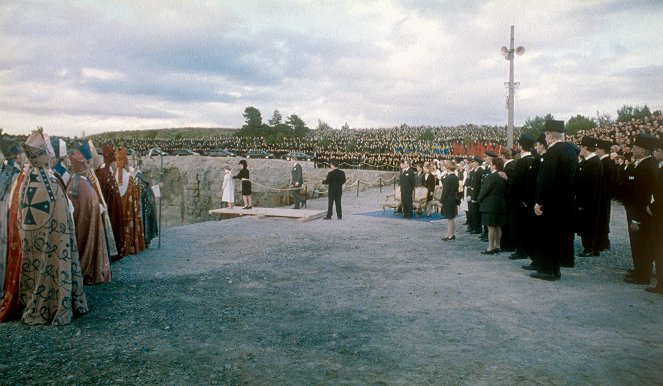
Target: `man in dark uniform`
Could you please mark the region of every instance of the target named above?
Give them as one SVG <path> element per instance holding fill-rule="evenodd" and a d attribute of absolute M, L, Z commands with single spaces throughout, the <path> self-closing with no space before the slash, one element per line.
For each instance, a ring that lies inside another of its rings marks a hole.
<path fill-rule="evenodd" d="M 653 240 L 653 250 L 654 258 L 657 274 L 657 282 L 656 286 L 644 289 L 649 292 L 663 294 L 663 204 L 663 139 L 659 139 L 654 148 L 654 157 L 658 163 L 658 171 L 656 181 L 653 190 L 653 200 L 650 204 L 647 211 L 652 218 L 655 236 Z"/>
<path fill-rule="evenodd" d="M 576 184 L 575 218 L 576 222 L 576 232 L 581 238 L 583 250 L 578 257 L 599 256 L 599 252 L 598 237 L 600 229 L 601 212 L 605 186 L 603 172 L 603 166 L 601 161 L 596 154 L 597 139 L 585 136 L 581 140 L 580 156 L 584 159 L 579 163 L 578 168 Z"/>
<path fill-rule="evenodd" d="M 413 218 L 413 196 L 416 180 L 415 170 L 410 167 L 407 160 L 403 159 L 400 164 L 401 170 L 399 178 L 399 184 L 401 191 L 401 199 L 404 218 Z"/>
<path fill-rule="evenodd" d="M 533 207 L 527 207 L 525 196 L 527 191 L 526 186 L 535 158 L 533 154 L 533 147 L 536 139 L 529 134 L 523 133 L 518 140 L 518 148 L 520 152 L 520 158 L 514 164 L 514 171 L 509 179 L 510 183 L 510 209 L 511 213 L 509 226 L 515 250 L 513 254 L 508 257 L 512 260 L 526 259 L 531 249 L 533 235 L 531 231 L 533 225 L 532 218 L 534 216 Z"/>
<path fill-rule="evenodd" d="M 603 168 L 604 182 L 604 194 L 601 200 L 601 207 L 599 223 L 598 246 L 599 251 L 610 250 L 610 242 L 609 238 L 612 198 L 614 198 L 617 182 L 617 166 L 614 161 L 610 158 L 610 151 L 612 144 L 610 141 L 598 140 L 598 145 L 596 153 L 602 163 Z"/>
<path fill-rule="evenodd" d="M 343 185 L 346 181 L 346 177 L 344 172 L 338 168 L 338 161 L 332 160 L 330 164 L 331 171 L 327 174 L 326 179 L 322 181 L 323 184 L 327 184 L 329 186 L 328 193 L 328 209 L 326 217 L 323 218 L 326 220 L 330 220 L 332 216 L 332 209 L 335 202 L 336 208 L 336 212 L 338 220 L 342 219 L 342 210 L 341 201 Z"/>
<path fill-rule="evenodd" d="M 536 231 L 543 233 L 546 242 L 538 247 L 538 255 L 539 263 L 536 272 L 532 273 L 530 277 L 551 281 L 561 279 L 560 265 L 573 259 L 573 249 L 574 231 L 568 220 L 569 214 L 574 212 L 574 189 L 578 160 L 578 154 L 576 148 L 571 144 L 564 141 L 564 121 L 546 120 L 544 128 L 548 149 L 543 156 L 537 179 L 534 210 L 535 214 L 540 218 L 541 229 Z"/>
<path fill-rule="evenodd" d="M 631 284 L 649 284 L 651 279 L 653 246 L 653 218 L 647 214 L 647 206 L 649 205 L 656 179 L 657 171 L 657 163 L 652 156 L 652 150 L 656 146 L 657 138 L 650 134 L 641 133 L 636 136 L 632 151 L 635 162 L 625 170 L 622 195 L 622 200 L 626 211 L 634 270 L 624 278 L 624 282 Z"/>

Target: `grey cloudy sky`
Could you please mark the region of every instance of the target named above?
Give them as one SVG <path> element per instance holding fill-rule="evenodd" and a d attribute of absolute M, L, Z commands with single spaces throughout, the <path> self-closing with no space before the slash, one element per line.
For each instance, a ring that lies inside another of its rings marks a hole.
<path fill-rule="evenodd" d="M 409 125 L 506 124 L 508 62 L 500 55 L 500 47 L 509 45 L 509 27 L 515 24 L 516 46 L 526 46 L 526 54 L 515 58 L 515 80 L 521 84 L 516 93 L 515 124 L 520 125 L 529 117 L 551 113 L 564 121 L 577 114 L 593 117 L 598 110 L 616 116 L 616 110 L 625 104 L 663 110 L 663 1 L 611 0 L 547 1 L 505 0 L 472 1 L 452 0 L 382 0 L 372 1 L 276 0 L 168 1 L 111 0 L 47 1 L 0 1 L 0 127 L 11 133 L 26 133 L 40 125 L 53 134 L 73 136 L 107 131 L 191 126 L 204 127 L 239 127 L 244 123 L 243 112 L 248 105 L 260 109 L 266 122 L 277 108 L 284 117 L 296 113 L 312 128 L 321 120 L 337 128 L 347 122 L 352 128 L 391 127 L 405 123 Z"/>

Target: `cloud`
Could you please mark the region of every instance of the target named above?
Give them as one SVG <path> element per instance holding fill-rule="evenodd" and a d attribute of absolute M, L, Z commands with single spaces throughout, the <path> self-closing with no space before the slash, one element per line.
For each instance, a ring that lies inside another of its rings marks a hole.
<path fill-rule="evenodd" d="M 401 124 L 455 125 L 463 123 L 504 124 L 508 62 L 499 54 L 500 47 L 509 45 L 509 27 L 515 24 L 516 44 L 526 46 L 526 54 L 515 59 L 515 80 L 521 84 L 516 93 L 516 125 L 533 115 L 592 115 L 598 110 L 612 112 L 625 104 L 647 104 L 653 109 L 663 109 L 663 96 L 659 93 L 663 39 L 663 5 L 656 1 L 594 0 L 579 2 L 564 2 L 395 0 L 333 1 L 169 1 L 43 2 L 29 1 L 0 3 L 0 36 L 7 53 L 0 57 L 0 125 L 10 130 L 25 132 L 37 122 L 47 128 L 52 121 L 62 130 L 94 132 L 108 130 L 188 126 L 239 127 L 243 122 L 242 114 L 246 106 L 256 106 L 267 117 L 277 108 L 285 115 L 297 114 L 313 127 L 319 119 L 337 127 L 347 122 L 352 127 L 394 126 Z"/>

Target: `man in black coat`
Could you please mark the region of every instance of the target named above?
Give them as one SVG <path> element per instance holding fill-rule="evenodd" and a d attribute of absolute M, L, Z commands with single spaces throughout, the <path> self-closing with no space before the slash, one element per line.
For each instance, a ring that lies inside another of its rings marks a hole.
<path fill-rule="evenodd" d="M 655 287 L 649 287 L 644 290 L 649 292 L 663 294 L 663 237 L 660 236 L 663 235 L 663 140 L 659 140 L 654 148 L 654 157 L 658 163 L 658 168 L 656 181 L 653 190 L 653 200 L 650 204 L 647 211 L 652 218 L 655 236 L 653 240 L 653 250 L 654 258 L 657 274 L 657 283 Z"/>
<path fill-rule="evenodd" d="M 593 256 L 598 256 L 600 248 L 598 244 L 600 228 L 601 212 L 605 187 L 602 162 L 595 153 L 597 145 L 597 139 L 585 136 L 581 141 L 580 155 L 583 159 L 578 166 L 576 185 L 575 217 L 576 223 L 576 232 L 581 238 L 583 250 L 578 256 L 582 257 Z"/>
<path fill-rule="evenodd" d="M 326 220 L 331 220 L 333 205 L 336 204 L 336 212 L 338 220 L 342 219 L 342 211 L 341 200 L 343 188 L 343 185 L 346 181 L 346 177 L 344 171 L 338 169 L 338 161 L 332 160 L 330 164 L 331 171 L 327 173 L 326 179 L 322 181 L 323 184 L 327 184 L 329 186 L 328 193 L 328 209 L 326 217 L 323 218 Z"/>
<path fill-rule="evenodd" d="M 529 134 L 523 133 L 518 140 L 518 148 L 520 153 L 520 157 L 514 164 L 514 169 L 512 175 L 509 179 L 510 201 L 510 209 L 511 213 L 509 226 L 515 250 L 513 254 L 508 257 L 512 260 L 526 259 L 532 248 L 533 232 L 532 233 L 534 211 L 531 206 L 528 208 L 526 201 L 526 185 L 528 182 L 528 175 L 530 181 L 535 181 L 531 174 L 535 158 L 533 154 L 533 147 L 536 139 Z"/>
<path fill-rule="evenodd" d="M 517 165 L 513 159 L 513 153 L 511 149 L 507 147 L 505 147 L 500 150 L 500 155 L 504 162 L 503 172 L 506 176 L 506 187 L 505 198 L 506 204 L 505 223 L 501 228 L 502 234 L 500 244 L 500 250 L 507 252 L 515 252 L 515 242 L 512 233 L 512 208 L 513 198 L 512 179 Z"/>
<path fill-rule="evenodd" d="M 612 142 L 603 140 L 598 140 L 598 146 L 596 150 L 596 154 L 602 162 L 604 178 L 604 194 L 601 201 L 601 207 L 599 223 L 598 245 L 599 251 L 610 250 L 610 242 L 609 237 L 612 200 L 615 196 L 617 181 L 617 166 L 614 161 L 610 158 L 610 150 L 612 146 Z"/>
<path fill-rule="evenodd" d="M 531 274 L 530 277 L 547 280 L 559 280 L 561 276 L 560 269 L 560 264 L 571 265 L 574 257 L 574 234 L 573 229 L 568 220 L 574 209 L 574 189 L 578 160 L 578 153 L 574 145 L 564 141 L 564 121 L 546 120 L 544 128 L 548 150 L 543 156 L 537 179 L 534 210 L 536 215 L 541 219 L 541 230 L 547 242 L 543 245 L 539 245 L 538 256 L 540 263 L 536 272 Z"/>
<path fill-rule="evenodd" d="M 649 284 L 651 279 L 653 254 L 653 217 L 648 215 L 647 210 L 653 192 L 657 174 L 657 162 L 652 156 L 652 150 L 656 146 L 657 138 L 650 134 L 641 133 L 636 136 L 632 151 L 635 161 L 625 171 L 622 189 L 622 200 L 626 211 L 634 270 L 624 278 L 624 282 L 631 284 Z"/>
<path fill-rule="evenodd" d="M 416 171 L 409 166 L 409 162 L 407 160 L 403 159 L 400 164 L 401 169 L 399 179 L 399 184 L 401 192 L 401 201 L 403 209 L 403 218 L 413 218 L 413 194 L 416 182 Z"/>
<path fill-rule="evenodd" d="M 482 161 L 479 156 L 475 156 L 472 160 L 471 165 L 472 168 L 468 175 L 466 184 L 468 187 L 468 195 L 470 199 L 468 203 L 468 232 L 472 234 L 481 234 L 481 226 L 480 222 L 481 216 L 479 211 L 478 194 L 479 194 L 482 177 L 481 169 L 479 167 Z"/>

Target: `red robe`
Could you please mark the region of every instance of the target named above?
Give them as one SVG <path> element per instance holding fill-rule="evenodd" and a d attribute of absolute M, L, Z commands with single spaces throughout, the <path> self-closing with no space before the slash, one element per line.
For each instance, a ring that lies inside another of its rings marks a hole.
<path fill-rule="evenodd" d="M 69 180 L 67 194 L 74 206 L 73 214 L 76 231 L 76 238 L 82 274 L 86 285 L 110 282 L 111 278 L 110 262 L 106 245 L 105 231 L 98 196 L 90 181 L 80 174 L 73 174 Z"/>
<path fill-rule="evenodd" d="M 15 187 L 12 195 L 10 199 L 11 207 L 9 211 L 8 244 L 6 271 L 4 286 L 5 290 L 4 297 L 0 305 L 0 322 L 4 322 L 12 320 L 18 320 L 21 316 L 21 309 L 18 302 L 21 256 L 21 241 L 19 233 L 18 220 L 18 212 L 20 192 L 20 188 L 25 178 L 24 172 L 21 172 L 17 178 Z"/>
<path fill-rule="evenodd" d="M 103 196 L 107 206 L 108 217 L 109 216 L 117 250 L 120 255 L 118 256 L 110 256 L 114 260 L 119 260 L 122 256 L 122 250 L 121 248 L 124 244 L 123 218 L 122 211 L 122 203 L 120 194 L 116 180 L 111 170 L 106 166 L 95 171 Z"/>
<path fill-rule="evenodd" d="M 136 254 L 145 249 L 145 239 L 140 210 L 140 195 L 133 177 L 125 169 L 119 169 L 115 173 L 120 191 L 122 204 L 123 244 L 120 248 L 120 252 L 123 256 Z M 122 178 L 118 177 L 118 172 L 123 172 Z"/>

